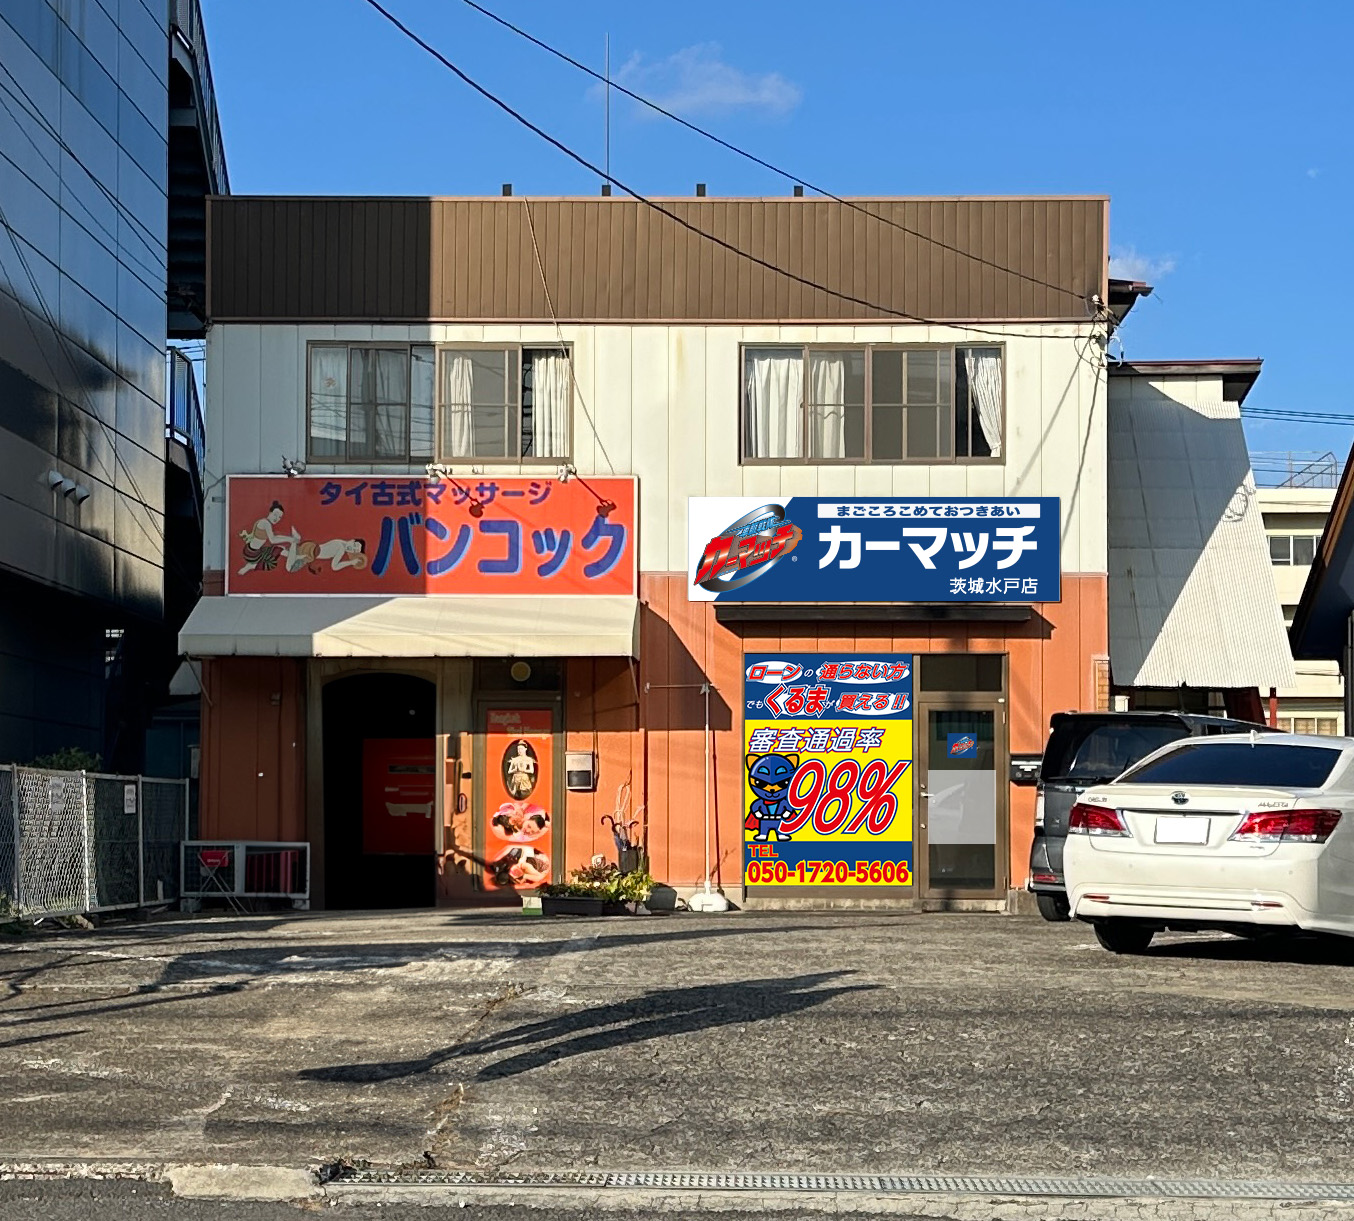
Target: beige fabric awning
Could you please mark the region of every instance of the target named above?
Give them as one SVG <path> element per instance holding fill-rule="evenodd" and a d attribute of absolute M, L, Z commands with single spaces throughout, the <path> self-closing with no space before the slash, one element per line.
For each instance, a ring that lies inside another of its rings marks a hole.
<path fill-rule="evenodd" d="M 497 597 L 465 596 L 392 597 L 231 595 L 201 598 L 178 636 L 180 652 L 192 656 L 399 657 L 493 657 L 638 656 L 639 602 L 633 597 L 573 595 Z"/>

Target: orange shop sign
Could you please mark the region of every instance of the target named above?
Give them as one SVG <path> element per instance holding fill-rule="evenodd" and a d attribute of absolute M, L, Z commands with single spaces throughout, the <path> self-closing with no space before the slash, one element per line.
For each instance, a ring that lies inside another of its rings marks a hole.
<path fill-rule="evenodd" d="M 430 594 L 568 594 L 635 595 L 637 561 L 635 479 L 627 478 L 570 479 L 474 477 L 442 479 L 339 475 L 294 477 L 232 476 L 227 487 L 228 546 L 226 580 L 229 594 Z"/>

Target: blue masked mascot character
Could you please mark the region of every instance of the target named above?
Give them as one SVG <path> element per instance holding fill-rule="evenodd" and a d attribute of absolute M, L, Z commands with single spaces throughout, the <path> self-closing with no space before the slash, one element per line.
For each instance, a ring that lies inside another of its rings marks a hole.
<path fill-rule="evenodd" d="M 762 754 L 746 754 L 749 782 L 755 797 L 749 807 L 745 821 L 745 830 L 757 830 L 754 841 L 765 842 L 772 838 L 779 841 L 789 841 L 791 834 L 780 831 L 781 821 L 792 813 L 788 800 L 791 782 L 798 767 L 798 755 Z"/>

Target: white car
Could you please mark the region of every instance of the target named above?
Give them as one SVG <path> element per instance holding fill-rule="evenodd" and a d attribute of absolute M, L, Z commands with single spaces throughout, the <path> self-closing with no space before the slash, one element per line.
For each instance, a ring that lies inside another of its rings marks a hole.
<path fill-rule="evenodd" d="M 1288 929 L 1354 935 L 1354 738 L 1249 733 L 1185 739 L 1154 752 L 1111 783 L 1086 789 L 1070 812 L 1064 864 L 1071 916 L 1091 923 L 1102 946 L 1117 953 L 1142 953 L 1158 930 L 1216 930 L 1250 937 Z"/>

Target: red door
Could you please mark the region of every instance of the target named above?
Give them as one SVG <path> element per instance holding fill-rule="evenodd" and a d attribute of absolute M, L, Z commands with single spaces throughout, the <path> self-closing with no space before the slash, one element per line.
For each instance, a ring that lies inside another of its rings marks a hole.
<path fill-rule="evenodd" d="M 434 742 L 429 739 L 366 739 L 363 743 L 363 852 L 367 854 L 432 854 L 435 850 L 435 779 Z"/>

